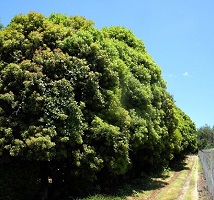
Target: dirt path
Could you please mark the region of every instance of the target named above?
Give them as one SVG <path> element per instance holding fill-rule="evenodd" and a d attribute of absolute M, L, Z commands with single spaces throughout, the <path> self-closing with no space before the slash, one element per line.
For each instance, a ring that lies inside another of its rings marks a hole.
<path fill-rule="evenodd" d="M 137 197 L 130 197 L 126 199 L 133 200 L 186 200 L 212 200 L 212 198 L 207 188 L 206 181 L 205 181 L 200 163 L 199 157 L 196 155 L 190 155 L 192 156 L 188 156 L 186 161 L 186 165 L 183 170 L 175 172 L 167 182 L 166 186 L 159 189 L 155 190 L 148 196 L 146 198 L 140 195 Z"/>
<path fill-rule="evenodd" d="M 189 158 L 189 162 L 191 163 L 190 167 L 185 184 L 184 185 L 180 191 L 179 195 L 177 199 L 178 200 L 182 200 L 186 198 L 186 196 L 191 195 L 190 199 L 198 200 L 197 182 L 198 178 L 198 156 L 190 156 Z M 189 191 L 191 194 L 187 194 Z M 192 180 L 192 184 L 191 186 L 191 182 Z"/>
<path fill-rule="evenodd" d="M 169 185 L 165 187 L 159 195 L 154 198 L 156 200 L 182 200 L 186 199 L 193 200 L 198 200 L 197 184 L 198 164 L 198 156 L 194 155 L 192 155 L 187 157 L 186 161 L 186 165 L 183 170 L 179 171 L 177 178 L 172 181 Z"/>
<path fill-rule="evenodd" d="M 150 196 L 145 200 L 152 200 L 156 198 L 158 194 L 162 192 L 163 189 L 164 191 L 165 187 L 162 188 L 158 190 L 156 190 L 150 195 L 152 196 Z M 169 184 L 175 180 L 173 179 L 176 179 L 179 174 L 179 172 L 175 172 L 172 177 L 167 183 L 168 184 Z"/>

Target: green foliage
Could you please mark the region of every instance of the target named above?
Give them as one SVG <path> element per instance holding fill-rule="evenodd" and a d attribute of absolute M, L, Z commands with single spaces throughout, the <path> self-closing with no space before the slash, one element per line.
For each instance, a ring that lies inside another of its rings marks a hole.
<path fill-rule="evenodd" d="M 200 144 L 198 144 L 200 149 L 202 149 L 209 146 L 213 146 L 214 144 L 214 126 L 212 127 L 206 124 L 206 125 L 203 126 L 197 129 L 198 143 Z"/>
<path fill-rule="evenodd" d="M 195 125 L 185 113 L 178 108 L 177 107 L 178 125 L 177 129 L 182 136 L 181 145 L 181 149 L 180 153 L 182 156 L 182 154 L 186 155 L 186 154 L 191 152 L 192 153 L 196 152 L 197 148 L 197 131 Z"/>
<path fill-rule="evenodd" d="M 119 127 L 114 126 L 104 122 L 100 118 L 96 117 L 95 118 L 92 122 L 91 127 L 91 132 L 92 132 L 91 136 L 95 147 L 101 158 L 103 158 L 103 163 L 108 169 L 110 173 L 117 174 L 123 174 L 126 172 L 130 162 L 129 159 L 128 153 L 129 149 L 128 139 L 127 135 L 121 133 Z M 97 144 L 95 143 L 100 143 L 101 145 Z"/>
<path fill-rule="evenodd" d="M 143 43 L 135 37 L 133 33 L 123 27 L 112 27 L 99 30 L 93 26 L 93 22 L 82 17 L 76 16 L 70 17 L 60 14 L 52 14 L 48 17 L 31 11 L 28 15 L 17 15 L 6 28 L 0 31 L 0 157 L 9 159 L 21 157 L 24 162 L 36 162 L 45 169 L 45 175 L 39 175 L 44 183 L 48 176 L 54 177 L 54 187 L 59 188 L 67 195 L 77 193 L 85 194 L 92 188 L 95 181 L 103 185 L 115 182 L 129 174 L 133 175 L 145 171 L 164 168 L 176 156 L 183 155 L 196 149 L 196 129 L 191 119 L 176 106 L 172 97 L 166 90 L 166 84 L 161 75 L 161 70 L 147 53 Z"/>

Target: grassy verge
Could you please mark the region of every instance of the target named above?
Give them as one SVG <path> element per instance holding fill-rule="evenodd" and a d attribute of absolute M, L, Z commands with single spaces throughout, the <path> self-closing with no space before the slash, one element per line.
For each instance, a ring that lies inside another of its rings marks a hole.
<path fill-rule="evenodd" d="M 142 176 L 138 179 L 134 180 L 120 188 L 117 193 L 113 196 L 105 194 L 106 195 L 101 195 L 101 194 L 88 197 L 83 199 L 78 200 L 125 200 L 123 199 L 130 200 L 145 200 L 149 199 L 156 200 L 173 200 L 177 199 L 194 200 L 198 199 L 196 186 L 198 177 L 198 171 L 199 161 L 197 156 L 188 156 L 185 162 L 179 163 L 170 171 L 166 171 L 160 174 L 152 176 L 145 176 L 147 175 Z"/>
<path fill-rule="evenodd" d="M 125 198 L 123 197 L 118 197 L 103 195 L 93 195 L 95 196 L 91 196 L 80 200 L 122 200 Z"/>
<path fill-rule="evenodd" d="M 141 186 L 141 189 L 132 194 L 133 195 L 126 198 L 127 200 L 138 199 L 146 199 L 150 197 L 153 193 L 160 190 L 168 185 L 170 181 L 173 177 L 175 172 L 173 171 L 166 171 L 154 177 L 149 177 L 151 178 L 146 181 L 145 180 Z M 139 198 L 136 198 L 137 197 Z"/>
<path fill-rule="evenodd" d="M 114 195 L 102 194 L 97 194 L 86 198 L 78 199 L 76 200 L 124 200 L 135 199 L 139 197 L 145 199 L 149 197 L 155 190 L 158 190 L 166 186 L 173 175 L 175 173 L 172 171 L 165 171 L 159 174 L 149 176 L 144 174 L 139 178 L 131 181 L 122 186 Z"/>
<path fill-rule="evenodd" d="M 186 200 L 190 200 L 192 199 L 197 200 L 198 198 L 197 186 L 198 176 L 200 172 L 201 169 L 202 171 L 202 169 L 199 162 L 200 162 L 198 157 L 197 156 L 196 163 L 192 169 L 192 175 L 191 177 L 189 189 L 188 188 L 187 194 L 185 198 Z"/>
<path fill-rule="evenodd" d="M 178 176 L 173 181 L 173 182 L 163 189 L 154 199 L 157 200 L 173 200 L 177 199 L 179 200 L 183 199 L 188 200 L 195 200 L 198 198 L 197 194 L 197 186 L 198 166 L 198 157 L 196 156 L 190 156 L 192 157 L 188 157 L 186 161 L 186 165 L 184 169 L 180 171 Z"/>
<path fill-rule="evenodd" d="M 175 180 L 161 191 L 155 198 L 155 199 L 162 200 L 175 200 L 179 195 L 179 193 L 182 187 L 183 187 L 186 180 L 186 178 L 188 174 L 188 170 L 183 170 L 178 176 L 177 178 L 176 176 L 176 180 Z"/>

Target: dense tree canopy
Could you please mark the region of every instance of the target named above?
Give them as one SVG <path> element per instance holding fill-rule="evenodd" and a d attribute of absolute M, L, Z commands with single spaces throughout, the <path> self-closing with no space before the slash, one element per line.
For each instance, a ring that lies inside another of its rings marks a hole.
<path fill-rule="evenodd" d="M 23 162 L 28 161 L 36 162 L 47 170 L 47 176 L 54 176 L 56 169 L 62 173 L 58 178 L 68 185 L 85 189 L 94 181 L 115 180 L 125 174 L 166 167 L 170 161 L 176 156 L 184 155 L 196 149 L 196 129 L 194 124 L 188 116 L 177 107 L 171 95 L 167 92 L 166 84 L 161 75 L 161 70 L 146 51 L 145 47 L 141 40 L 137 39 L 131 31 L 121 27 L 112 27 L 99 30 L 95 28 L 93 22 L 78 16 L 69 17 L 61 14 L 52 14 L 48 18 L 38 13 L 31 12 L 27 15 L 17 15 L 6 28 L 0 31 L 0 153 L 1 161 L 20 157 Z M 63 179 L 62 174 L 67 174 Z"/>

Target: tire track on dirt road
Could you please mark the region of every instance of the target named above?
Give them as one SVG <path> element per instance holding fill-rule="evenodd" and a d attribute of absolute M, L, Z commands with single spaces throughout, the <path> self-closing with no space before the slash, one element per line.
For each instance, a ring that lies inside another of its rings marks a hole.
<path fill-rule="evenodd" d="M 190 183 L 191 185 L 191 180 L 195 179 L 194 184 L 194 189 L 192 191 L 192 195 L 191 193 L 192 199 L 197 200 L 198 200 L 197 184 L 198 176 L 198 170 L 197 172 L 198 166 L 197 167 L 198 163 L 198 157 L 196 156 L 192 156 L 190 157 L 189 157 L 191 164 L 189 172 L 188 172 L 186 181 L 180 192 L 178 197 L 177 200 L 184 200 L 186 195 L 187 195 L 188 190 L 190 193 L 189 188 L 191 187 Z"/>
<path fill-rule="evenodd" d="M 164 191 L 165 187 L 164 187 L 160 189 L 155 191 L 150 195 L 152 196 L 150 196 L 145 200 L 154 200 L 159 193 L 162 192 L 163 189 Z M 180 172 L 174 172 L 173 176 L 172 177 L 167 183 L 168 185 L 176 179 Z"/>
<path fill-rule="evenodd" d="M 164 187 L 154 190 L 153 191 L 150 195 L 143 194 L 143 192 L 137 196 L 128 197 L 127 200 L 182 200 L 186 199 L 191 200 L 202 200 L 199 195 L 198 187 L 200 188 L 201 182 L 200 184 L 201 173 L 199 172 L 200 168 L 200 161 L 198 156 L 196 155 L 190 155 L 186 157 L 185 161 L 185 165 L 182 170 L 178 171 L 174 171 L 174 172 L 171 176 L 171 178 L 164 182 L 166 183 Z M 205 200 L 205 198 L 202 199 Z"/>
<path fill-rule="evenodd" d="M 164 187 L 157 191 L 154 191 L 147 200 L 183 200 L 187 198 L 188 195 L 188 199 L 197 200 L 198 200 L 197 183 L 198 176 L 197 178 L 198 173 L 197 168 L 198 170 L 198 156 L 196 155 L 191 155 L 186 157 L 186 165 L 184 169 L 180 171 L 176 172 L 177 173 L 175 177 L 171 179 L 171 180 L 168 185 Z"/>

